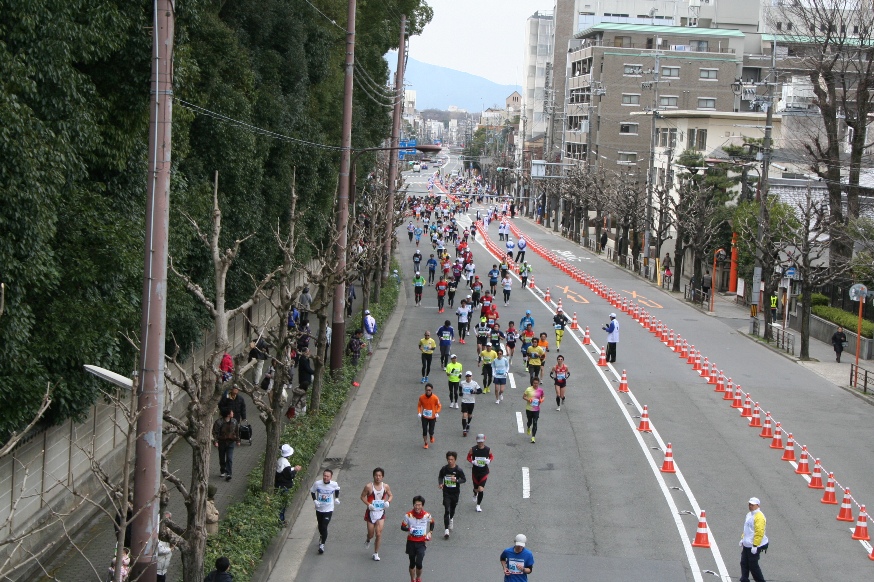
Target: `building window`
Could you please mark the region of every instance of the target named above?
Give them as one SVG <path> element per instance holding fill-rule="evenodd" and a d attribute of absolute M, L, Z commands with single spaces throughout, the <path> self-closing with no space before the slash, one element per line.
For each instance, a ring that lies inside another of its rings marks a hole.
<path fill-rule="evenodd" d="M 632 165 L 637 163 L 637 152 L 621 152 L 621 150 L 618 154 L 618 163 L 624 165 Z"/>
<path fill-rule="evenodd" d="M 698 109 L 716 109 L 716 98 L 704 97 L 702 98 L 698 98 Z"/>
<path fill-rule="evenodd" d="M 675 148 L 677 143 L 678 130 L 675 128 L 658 128 L 656 131 L 656 146 Z"/>
<path fill-rule="evenodd" d="M 637 135 L 638 133 L 639 123 L 632 123 L 624 122 L 620 124 L 620 134 L 633 135 Z"/>
<path fill-rule="evenodd" d="M 782 29 L 782 22 L 778 22 L 780 21 L 776 22 L 776 30 L 781 31 Z"/>
<path fill-rule="evenodd" d="M 703 40 L 693 40 L 689 42 L 693 51 L 702 52 L 709 52 L 709 41 Z"/>
<path fill-rule="evenodd" d="M 791 31 L 793 27 L 792 22 L 787 22 L 786 25 L 786 29 L 787 31 Z"/>
<path fill-rule="evenodd" d="M 702 151 L 706 149 L 707 135 L 707 129 L 688 129 L 688 148 Z"/>
<path fill-rule="evenodd" d="M 670 66 L 661 67 L 661 76 L 667 78 L 679 78 L 680 74 L 680 67 Z"/>
<path fill-rule="evenodd" d="M 632 38 L 629 36 L 615 36 L 614 39 L 614 47 L 631 48 L 632 46 Z"/>
<path fill-rule="evenodd" d="M 640 105 L 640 94 L 622 94 L 622 102 L 621 100 L 622 105 Z"/>
<path fill-rule="evenodd" d="M 699 71 L 699 78 L 703 80 L 718 80 L 718 69 L 714 69 L 700 68 Z"/>
<path fill-rule="evenodd" d="M 624 76 L 641 76 L 643 68 L 641 64 L 624 64 Z"/>
<path fill-rule="evenodd" d="M 659 96 L 659 106 L 663 107 L 667 107 L 676 108 L 678 104 L 678 96 Z"/>

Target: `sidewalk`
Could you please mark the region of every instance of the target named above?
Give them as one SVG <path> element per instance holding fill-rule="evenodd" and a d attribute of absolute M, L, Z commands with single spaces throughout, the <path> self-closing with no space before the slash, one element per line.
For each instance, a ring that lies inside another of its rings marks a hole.
<path fill-rule="evenodd" d="M 850 365 L 853 356 L 847 353 L 840 364 L 836 362 L 832 345 L 811 337 L 809 343 L 809 361 L 802 361 L 798 356 L 801 338 L 797 330 L 789 330 L 795 337 L 795 355 L 789 354 L 776 348 L 773 343 L 766 343 L 760 338 L 755 338 L 749 335 L 749 306 L 736 303 L 733 295 L 717 293 L 714 302 L 714 311 L 710 312 L 705 308 L 699 308 L 702 312 L 725 321 L 743 335 L 753 341 L 759 342 L 763 348 L 770 349 L 779 353 L 812 371 L 833 384 L 854 394 L 874 406 L 874 393 L 864 394 L 850 387 Z M 528 218 L 517 215 L 514 220 L 527 222 L 531 226 L 573 244 L 576 244 L 550 229 L 539 224 Z M 592 257 L 620 268 L 622 267 L 608 260 L 606 254 L 596 254 L 580 244 L 580 248 Z M 682 299 L 682 294 L 669 291 L 651 281 L 645 280 L 654 288 L 665 294 Z"/>
<path fill-rule="evenodd" d="M 73 536 L 74 544 L 67 544 L 65 539 L 56 542 L 62 548 L 45 565 L 45 574 L 31 579 L 37 582 L 105 582 L 108 568 L 114 553 L 116 538 L 113 526 L 106 514 L 98 513 L 90 522 Z M 229 505 L 243 499 L 246 489 L 247 477 L 257 465 L 264 450 L 264 437 L 266 430 L 251 399 L 241 392 L 240 396 L 246 399 L 248 419 L 253 429 L 253 440 L 251 446 L 245 443 L 235 449 L 234 458 L 234 478 L 229 483 L 220 478 L 217 448 L 213 448 L 210 464 L 210 484 L 215 485 L 217 489 L 215 501 L 220 517 L 223 517 Z M 191 478 L 191 450 L 186 444 L 177 442 L 168 453 L 170 468 L 188 486 Z M 170 488 L 171 493 L 168 510 L 183 522 L 186 511 L 182 498 L 174 488 Z M 176 580 L 181 574 L 181 559 L 178 551 L 174 553 L 167 579 Z M 360 310 L 362 300 L 359 286 L 357 286 L 358 296 L 352 305 L 355 311 Z"/>

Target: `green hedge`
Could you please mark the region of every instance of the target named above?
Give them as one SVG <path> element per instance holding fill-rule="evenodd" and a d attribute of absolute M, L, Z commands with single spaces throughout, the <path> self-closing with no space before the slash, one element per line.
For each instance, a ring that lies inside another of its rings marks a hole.
<path fill-rule="evenodd" d="M 829 306 L 829 299 L 826 295 L 819 293 L 811 293 L 811 306 Z"/>
<path fill-rule="evenodd" d="M 297 475 L 294 488 L 284 496 L 278 493 L 261 491 L 261 478 L 264 459 L 262 454 L 261 460 L 247 477 L 247 491 L 243 500 L 229 506 L 220 520 L 218 533 L 208 538 L 204 561 L 206 572 L 212 570 L 216 557 L 227 556 L 232 564 L 235 582 L 248 582 L 260 563 L 265 550 L 281 529 L 278 520 L 279 509 L 290 500 L 299 487 L 307 487 L 310 477 L 304 473 Z M 281 441 L 292 444 L 296 450 L 291 463 L 307 467 L 333 424 L 335 416 L 345 401 L 356 371 L 347 357 L 342 370 L 335 380 L 326 374 L 323 387 L 321 408 L 318 415 L 301 415 L 286 423 Z M 390 279 L 383 289 L 380 302 L 371 305 L 370 309 L 381 330 L 396 306 L 399 289 L 397 283 Z M 361 314 L 359 312 L 352 320 L 347 322 L 348 329 L 353 330 L 360 325 Z"/>
<path fill-rule="evenodd" d="M 828 306 L 816 305 L 812 305 L 811 312 L 815 315 L 821 318 L 843 327 L 847 330 L 855 333 L 858 325 L 858 316 L 850 313 L 842 309 Z M 874 322 L 862 319 L 862 336 L 868 338 L 874 337 Z"/>

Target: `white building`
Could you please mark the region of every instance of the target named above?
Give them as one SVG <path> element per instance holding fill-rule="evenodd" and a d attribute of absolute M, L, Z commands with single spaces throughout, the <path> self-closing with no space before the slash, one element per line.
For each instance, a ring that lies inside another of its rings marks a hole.
<path fill-rule="evenodd" d="M 524 61 L 523 93 L 524 107 L 524 114 L 527 119 L 525 126 L 526 140 L 542 137 L 547 129 L 547 121 L 545 109 L 547 95 L 545 89 L 546 85 L 547 65 L 551 63 L 554 21 L 552 11 L 538 11 L 526 20 L 526 51 Z"/>

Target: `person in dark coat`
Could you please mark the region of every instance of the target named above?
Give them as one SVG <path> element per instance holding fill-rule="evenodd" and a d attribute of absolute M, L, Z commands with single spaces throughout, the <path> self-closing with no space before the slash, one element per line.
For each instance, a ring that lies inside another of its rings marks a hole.
<path fill-rule="evenodd" d="M 836 362 L 840 363 L 841 356 L 844 346 L 847 341 L 847 337 L 840 325 L 837 329 L 831 339 L 834 351 L 836 355 Z"/>
<path fill-rule="evenodd" d="M 233 575 L 229 572 L 230 566 L 230 560 L 226 557 L 223 556 L 216 559 L 215 564 L 215 569 L 208 574 L 204 580 L 204 582 L 233 582 Z"/>
<path fill-rule="evenodd" d="M 234 413 L 234 417 L 239 422 L 245 422 L 247 418 L 246 411 L 246 406 L 244 397 L 239 393 L 240 391 L 238 386 L 235 385 L 222 396 L 218 404 L 219 410 L 228 409 L 232 410 Z"/>

